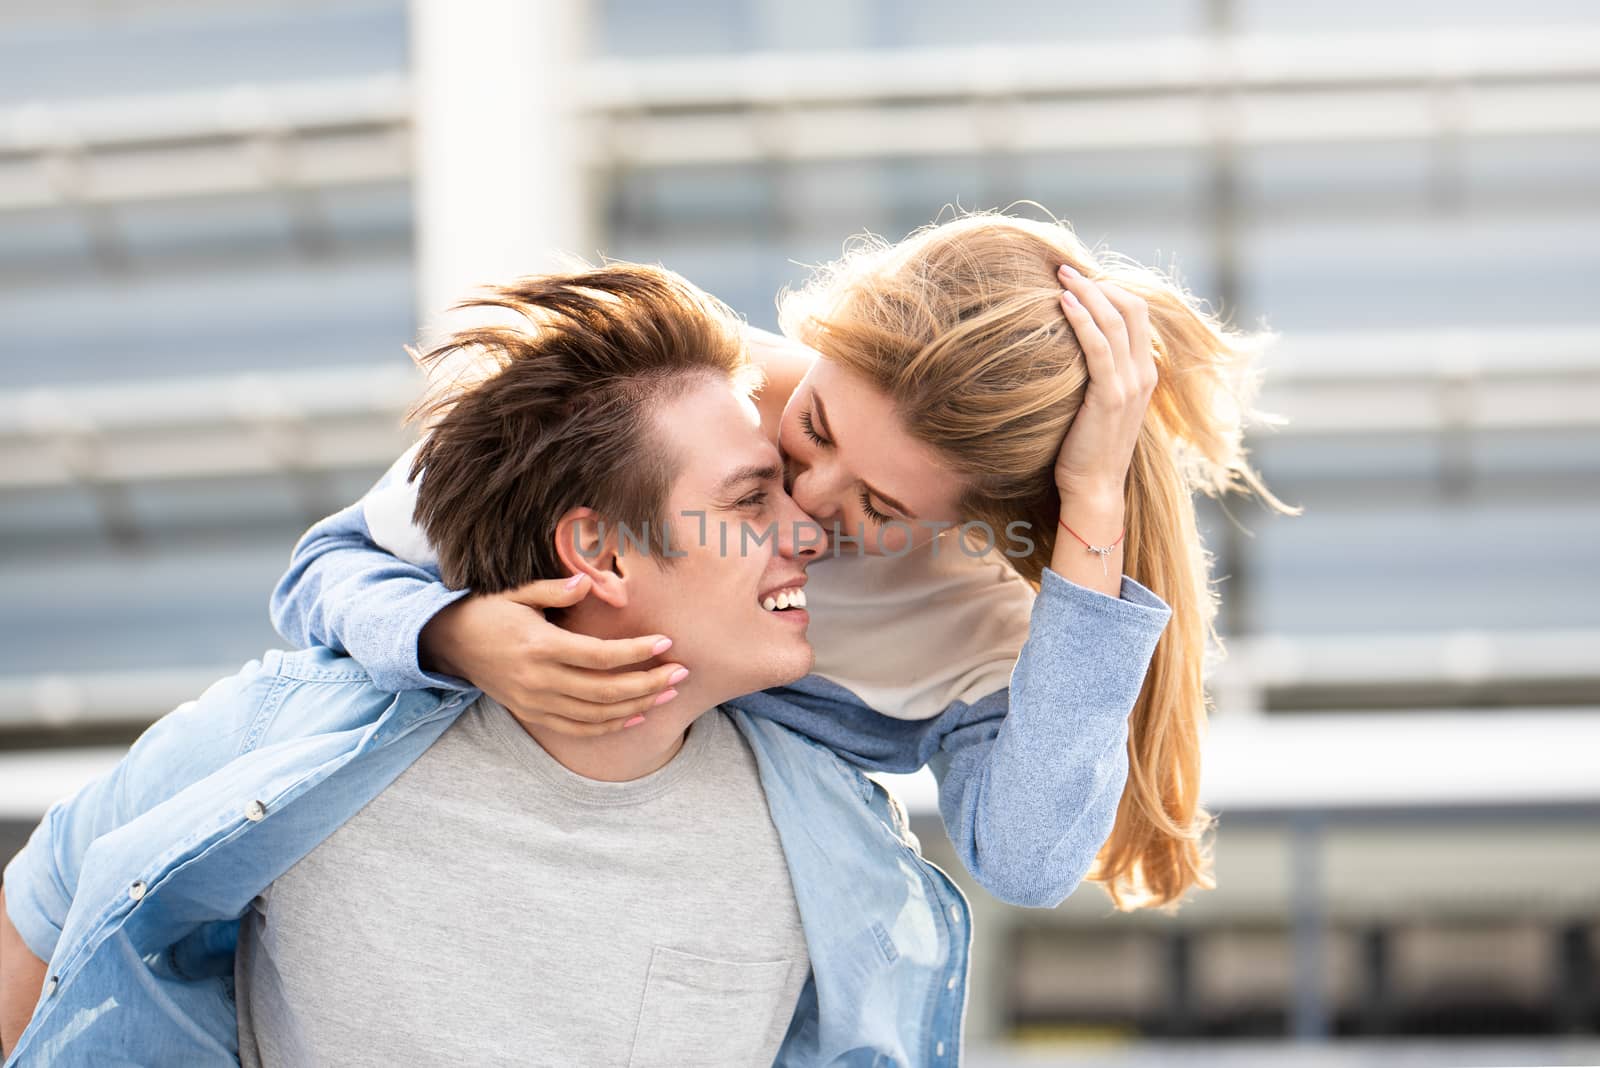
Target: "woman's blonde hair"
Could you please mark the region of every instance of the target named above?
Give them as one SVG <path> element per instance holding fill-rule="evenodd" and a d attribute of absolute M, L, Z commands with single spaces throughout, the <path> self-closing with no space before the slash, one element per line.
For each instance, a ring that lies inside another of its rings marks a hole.
<path fill-rule="evenodd" d="M 1208 815 L 1198 804 L 1201 735 L 1209 710 L 1204 678 L 1207 639 L 1224 652 L 1214 624 L 1220 602 L 1210 579 L 1211 554 L 1201 544 L 1192 492 L 1214 496 L 1248 487 L 1279 512 L 1297 515 L 1303 510 L 1281 503 L 1247 464 L 1242 432 L 1247 418 L 1282 423 L 1250 408 L 1261 381 L 1256 359 L 1271 336 L 1231 331 L 1167 276 L 1128 260 L 1088 249 L 1064 224 L 977 212 L 924 228 L 896 245 L 866 238 L 779 303 L 784 330 L 891 396 L 908 432 L 937 451 L 967 484 L 961 514 L 999 531 L 1017 520 L 1029 522 L 1034 551 L 1009 561 L 1036 589 L 1053 554 L 1060 500 L 1052 475 L 1058 450 L 1090 383 L 1086 361 L 1059 303 L 1058 267 L 1065 262 L 1092 279 L 1112 282 L 1148 304 L 1159 378 L 1134 452 L 1126 486 L 1125 571 L 1173 608 L 1130 719 L 1128 778 L 1114 827 L 1087 878 L 1102 883 L 1118 909 L 1173 905 L 1192 887 L 1212 888 Z"/>

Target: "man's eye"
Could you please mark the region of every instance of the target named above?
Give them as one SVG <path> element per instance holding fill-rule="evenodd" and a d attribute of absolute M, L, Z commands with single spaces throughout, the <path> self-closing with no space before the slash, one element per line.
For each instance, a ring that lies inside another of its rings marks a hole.
<path fill-rule="evenodd" d="M 760 491 L 747 496 L 737 502 L 737 506 L 742 508 L 759 507 L 765 505 L 768 499 L 768 493 L 764 491 Z"/>

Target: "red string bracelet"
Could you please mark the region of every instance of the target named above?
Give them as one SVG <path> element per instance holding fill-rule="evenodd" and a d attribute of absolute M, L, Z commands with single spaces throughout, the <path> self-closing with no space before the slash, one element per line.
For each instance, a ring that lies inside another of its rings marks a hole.
<path fill-rule="evenodd" d="M 1126 527 L 1113 544 L 1105 546 L 1095 546 L 1090 544 L 1067 525 L 1063 519 L 1058 518 L 1058 523 L 1085 546 L 1087 551 L 1099 554 L 1102 560 L 1103 574 L 1109 576 L 1107 560 L 1109 555 L 1123 539 L 1126 533 Z"/>

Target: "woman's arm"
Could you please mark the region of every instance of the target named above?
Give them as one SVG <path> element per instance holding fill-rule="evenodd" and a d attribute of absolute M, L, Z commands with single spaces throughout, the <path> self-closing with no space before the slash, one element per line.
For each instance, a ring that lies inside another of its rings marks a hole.
<path fill-rule="evenodd" d="M 1048 570 L 1030 616 L 1028 637 L 1010 675 L 1011 685 L 970 701 L 955 700 L 930 719 L 903 719 L 877 713 L 854 691 L 820 677 L 729 702 L 810 736 L 864 769 L 905 774 L 930 765 L 939 781 L 940 810 L 953 845 L 970 873 L 992 895 L 1011 904 L 1052 908 L 1077 888 L 1112 828 L 1127 776 L 1128 719 L 1172 610 L 1149 589 L 1124 575 L 1121 600 L 1071 582 Z"/>
<path fill-rule="evenodd" d="M 406 480 L 415 448 L 402 455 L 360 501 L 318 522 L 303 535 L 293 550 L 290 565 L 271 595 L 269 610 L 273 625 L 287 641 L 300 648 L 321 645 L 356 658 L 380 688 L 397 692 L 425 688 L 467 688 L 459 679 L 424 669 L 417 642 L 424 628 L 440 611 L 468 595 L 466 590 L 450 590 L 439 580 L 436 556 L 411 519 L 416 489 Z"/>
<path fill-rule="evenodd" d="M 565 631 L 544 619 L 543 609 L 574 604 L 588 594 L 588 584 L 550 580 L 483 597 L 448 588 L 439 579 L 435 552 L 413 520 L 417 488 L 408 478 L 414 450 L 403 455 L 363 499 L 314 525 L 296 544 L 289 568 L 272 593 L 270 612 L 274 626 L 285 639 L 300 647 L 323 645 L 354 657 L 380 688 L 396 692 L 427 688 L 480 688 L 524 721 L 573 735 L 592 735 L 624 729 L 627 721 L 676 696 L 668 681 L 682 665 L 668 661 L 648 670 L 620 671 L 668 652 L 664 635 L 606 641 Z"/>
<path fill-rule="evenodd" d="M 1009 691 L 974 703 L 946 722 L 938 751 L 928 761 L 939 781 L 940 808 L 955 849 L 973 876 L 1000 899 L 1032 907 L 1055 907 L 1079 885 L 1112 830 L 1128 773 L 1128 719 L 1142 688 L 1154 650 L 1172 611 L 1148 589 L 1124 575 L 1122 600 L 1071 583 L 1047 569 L 1033 615 L 1028 642 L 1016 664 Z"/>

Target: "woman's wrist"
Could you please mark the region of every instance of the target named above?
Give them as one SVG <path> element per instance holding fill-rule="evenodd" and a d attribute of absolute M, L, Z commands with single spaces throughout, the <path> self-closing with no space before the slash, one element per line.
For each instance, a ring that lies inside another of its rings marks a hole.
<path fill-rule="evenodd" d="M 1059 520 L 1072 527 L 1095 544 L 1108 544 L 1122 532 L 1126 516 L 1126 504 L 1121 488 L 1103 488 L 1095 489 L 1060 490 Z"/>
<path fill-rule="evenodd" d="M 1057 535 L 1050 567 L 1064 578 L 1112 597 L 1120 597 L 1126 507 L 1120 495 L 1080 492 L 1070 497 L 1063 493 L 1059 515 Z"/>
<path fill-rule="evenodd" d="M 425 624 L 418 636 L 418 653 L 419 665 L 426 673 L 460 678 L 466 678 L 450 654 L 454 628 L 460 614 L 471 599 L 470 597 L 448 605 Z"/>

